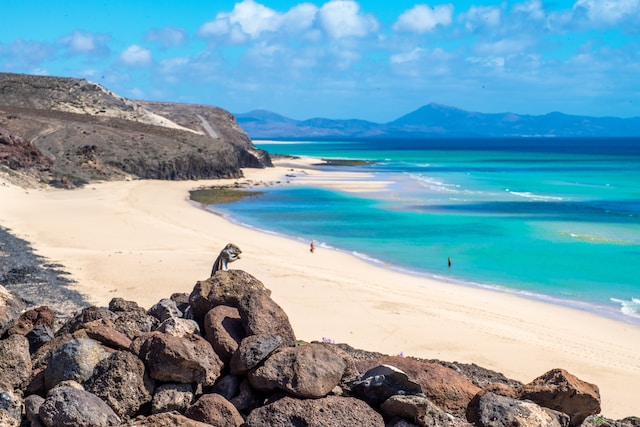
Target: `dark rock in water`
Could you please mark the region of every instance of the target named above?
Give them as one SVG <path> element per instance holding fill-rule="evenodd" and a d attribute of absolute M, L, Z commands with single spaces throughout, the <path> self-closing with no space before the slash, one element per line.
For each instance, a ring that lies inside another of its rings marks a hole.
<path fill-rule="evenodd" d="M 45 388 L 49 390 L 59 383 L 66 380 L 71 380 L 82 382 L 86 380 L 91 376 L 96 365 L 103 359 L 107 358 L 109 355 L 100 344 L 93 340 L 89 339 L 74 339 L 63 344 L 52 353 L 50 361 L 44 373 Z"/>
<path fill-rule="evenodd" d="M 44 402 L 40 407 L 39 414 L 40 418 L 46 427 L 52 427 L 67 426 L 88 427 L 101 427 L 116 426 L 121 424 L 121 420 L 108 405 L 95 395 L 91 393 L 70 387 L 62 386 L 55 388 L 49 392 Z"/>
<path fill-rule="evenodd" d="M 120 418 L 125 419 L 134 417 L 143 405 L 151 402 L 154 390 L 154 384 L 145 374 L 145 367 L 141 360 L 131 353 L 123 351 L 118 351 L 98 363 L 95 367 L 91 376 L 84 384 L 87 391 L 96 395 L 109 405 Z"/>
<path fill-rule="evenodd" d="M 389 418 L 398 417 L 409 420 L 416 425 L 422 427 L 442 426 L 443 427 L 467 427 L 472 426 L 468 422 L 445 412 L 425 397 L 414 395 L 394 395 L 381 404 L 381 411 Z"/>
<path fill-rule="evenodd" d="M 141 337 L 139 356 L 148 368 L 151 377 L 159 381 L 186 383 L 197 383 L 208 386 L 213 385 L 220 375 L 223 364 L 210 345 L 204 338 L 196 335 L 191 335 L 184 337 L 175 337 L 158 332 L 152 332 Z"/>
<path fill-rule="evenodd" d="M 542 406 L 563 412 L 571 416 L 571 426 L 579 426 L 587 416 L 600 413 L 600 394 L 597 386 L 581 380 L 564 370 L 560 369 L 554 369 L 542 375 L 523 387 L 519 397 L 523 399 L 528 399 Z"/>
<path fill-rule="evenodd" d="M 287 347 L 267 358 L 264 363 L 248 374 L 248 378 L 252 386 L 258 390 L 265 391 L 281 390 L 298 397 L 309 398 L 317 398 L 325 396 L 338 385 L 344 374 L 346 367 L 344 360 L 335 353 L 329 350 L 320 344 L 312 343 L 295 347 Z"/>
<path fill-rule="evenodd" d="M 210 342 L 216 352 L 225 363 L 228 363 L 246 334 L 237 308 L 224 305 L 218 305 L 210 310 L 205 316 L 204 321 L 204 328 L 207 340 Z"/>
<path fill-rule="evenodd" d="M 179 383 L 170 383 L 160 385 L 155 391 L 152 402 L 151 411 L 152 414 L 175 411 L 183 414 L 190 405 L 191 405 L 194 397 L 193 387 L 189 384 Z"/>
<path fill-rule="evenodd" d="M 394 395 L 414 395 L 424 397 L 421 386 L 418 383 L 411 381 L 407 375 L 399 369 L 390 365 L 379 365 L 369 370 L 357 378 L 349 384 L 350 388 L 371 405 L 377 406 L 379 405 Z"/>
<path fill-rule="evenodd" d="M 282 341 L 278 335 L 265 334 L 263 335 L 254 335 L 244 338 L 239 347 L 231 359 L 230 364 L 231 373 L 235 375 L 243 375 L 261 363 L 282 346 Z"/>
<path fill-rule="evenodd" d="M 538 427 L 542 426 L 551 427 L 569 427 L 569 417 L 565 414 L 542 407 L 532 402 L 519 400 L 495 394 L 490 392 L 480 394 L 470 402 L 467 417 L 470 422 L 479 427 L 510 427 L 514 426 L 527 427 Z"/>
<path fill-rule="evenodd" d="M 8 331 L 19 317 L 21 312 L 25 307 L 24 303 L 18 299 L 4 287 L 0 285 L 0 337 Z"/>
<path fill-rule="evenodd" d="M 240 427 L 244 422 L 243 418 L 235 407 L 221 395 L 215 394 L 205 394 L 198 399 L 193 405 L 189 407 L 185 413 L 187 417 L 213 426 L 224 427 Z"/>
<path fill-rule="evenodd" d="M 384 427 L 385 423 L 382 416 L 361 400 L 349 397 L 328 396 L 320 399 L 298 399 L 290 397 L 284 397 L 274 402 L 253 410 L 246 419 L 247 427 L 299 426 L 314 427 L 346 427 L 351 426 Z"/>
<path fill-rule="evenodd" d="M 16 334 L 10 336 L 6 339 L 0 341 L 0 387 L 4 386 L 11 390 L 15 389 L 19 389 L 25 386 L 29 380 L 32 370 L 32 363 L 29 351 L 29 342 L 24 336 Z"/>

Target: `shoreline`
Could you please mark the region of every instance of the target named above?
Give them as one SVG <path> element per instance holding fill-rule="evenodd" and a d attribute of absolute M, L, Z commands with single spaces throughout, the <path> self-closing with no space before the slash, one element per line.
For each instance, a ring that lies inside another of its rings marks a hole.
<path fill-rule="evenodd" d="M 553 368 L 561 368 L 600 387 L 603 415 L 614 418 L 639 415 L 634 392 L 640 379 L 640 330 L 638 326 L 573 309 L 492 290 L 470 287 L 432 278 L 416 276 L 373 264 L 346 252 L 319 247 L 310 255 L 308 243 L 248 228 L 189 201 L 189 190 L 204 186 L 243 182 L 250 186 L 284 183 L 293 169 L 303 170 L 310 182 L 351 191 L 380 188 L 385 182 L 354 182 L 353 175 L 339 171 L 321 172 L 308 165 L 307 159 L 285 159 L 269 170 L 246 170 L 244 179 L 195 181 L 135 181 L 95 183 L 79 190 L 23 189 L 0 183 L 0 198 L 11 203 L 0 203 L 0 224 L 31 244 L 37 254 L 64 266 L 77 283 L 71 286 L 97 305 L 105 305 L 114 296 L 132 300 L 146 308 L 175 292 L 190 292 L 197 280 L 207 279 L 211 264 L 222 247 L 231 241 L 243 249 L 243 258 L 229 266 L 250 273 L 272 291 L 272 298 L 287 312 L 298 338 L 308 340 L 327 338 L 365 350 L 479 365 L 526 383 Z"/>

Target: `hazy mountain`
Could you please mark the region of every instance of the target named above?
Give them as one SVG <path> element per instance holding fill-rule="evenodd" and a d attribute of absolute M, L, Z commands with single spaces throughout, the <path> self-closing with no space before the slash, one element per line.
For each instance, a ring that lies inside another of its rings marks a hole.
<path fill-rule="evenodd" d="M 360 120 L 337 120 L 318 118 L 299 121 L 264 110 L 259 110 L 236 115 L 237 121 L 252 139 L 331 138 L 380 138 L 479 137 L 528 137 L 533 136 L 556 137 L 615 137 L 640 136 L 640 117 L 626 119 L 611 117 L 595 117 L 568 115 L 557 112 L 541 115 L 522 115 L 510 112 L 491 114 L 467 111 L 452 107 L 431 103 L 387 123 L 377 123 Z"/>

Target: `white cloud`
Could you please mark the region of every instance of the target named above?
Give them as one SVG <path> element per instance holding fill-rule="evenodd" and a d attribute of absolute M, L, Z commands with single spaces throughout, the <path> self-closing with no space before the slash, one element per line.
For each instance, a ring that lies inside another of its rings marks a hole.
<path fill-rule="evenodd" d="M 624 20 L 631 18 L 637 18 L 640 13 L 640 0 L 578 0 L 574 5 L 574 10 L 581 8 L 585 10 L 590 21 L 599 25 L 614 25 Z"/>
<path fill-rule="evenodd" d="M 390 57 L 390 64 L 401 64 L 409 62 L 414 62 L 421 59 L 425 54 L 425 49 L 418 47 L 411 50 L 413 51 L 395 54 Z"/>
<path fill-rule="evenodd" d="M 417 5 L 401 14 L 396 22 L 393 26 L 394 31 L 407 32 L 424 33 L 432 31 L 437 26 L 447 26 L 451 24 L 454 7 L 450 4 L 445 5 L 440 5 L 433 8 L 426 5 Z"/>
<path fill-rule="evenodd" d="M 150 50 L 137 45 L 132 45 L 126 49 L 121 53 L 119 58 L 121 62 L 128 66 L 135 67 L 143 67 L 148 65 L 151 63 L 152 59 L 151 51 Z"/>
<path fill-rule="evenodd" d="M 86 53 L 92 51 L 97 47 L 92 34 L 84 33 L 79 31 L 75 31 L 74 33 L 62 39 L 63 43 L 67 44 L 71 52 L 78 53 Z"/>
<path fill-rule="evenodd" d="M 503 57 L 491 56 L 486 57 L 471 57 L 467 58 L 467 62 L 474 64 L 478 64 L 484 67 L 494 69 L 503 69 L 505 65 L 505 60 Z"/>
<path fill-rule="evenodd" d="M 312 28 L 319 10 L 316 6 L 309 3 L 303 3 L 294 7 L 282 16 L 281 21 L 281 25 L 284 31 L 291 33 L 294 33 L 306 31 Z"/>
<path fill-rule="evenodd" d="M 494 28 L 499 26 L 501 21 L 501 8 L 490 6 L 485 7 L 483 6 L 473 6 L 465 13 L 461 14 L 461 17 L 468 31 L 475 31 L 484 28 Z"/>
<path fill-rule="evenodd" d="M 236 4 L 231 12 L 224 12 L 218 13 L 215 20 L 206 23 L 199 29 L 198 34 L 203 37 L 212 36 L 220 36 L 234 33 L 234 29 L 253 39 L 258 38 L 263 32 L 276 31 L 280 27 L 281 15 L 275 11 L 251 0 L 245 0 Z M 244 37 L 236 33 L 233 37 L 236 42 L 244 40 Z"/>
<path fill-rule="evenodd" d="M 360 13 L 360 5 L 354 1 L 346 0 L 333 0 L 323 5 L 319 12 L 319 18 L 320 24 L 324 31 L 333 39 L 339 39 L 351 37 L 364 37 L 377 31 L 379 27 L 377 20 L 373 16 L 368 14 L 364 15 Z"/>
<path fill-rule="evenodd" d="M 545 18 L 545 12 L 542 4 L 540 0 L 531 0 L 527 2 L 514 5 L 514 11 L 523 13 L 527 15 L 532 19 L 538 20 Z"/>
<path fill-rule="evenodd" d="M 73 33 L 64 37 L 59 40 L 61 44 L 65 46 L 67 50 L 70 54 L 99 54 L 107 52 L 108 48 L 104 45 L 108 39 L 108 37 L 104 35 L 98 35 L 75 30 Z"/>
<path fill-rule="evenodd" d="M 185 30 L 177 28 L 171 27 L 166 27 L 159 29 L 153 29 L 146 34 L 145 40 L 151 42 L 157 42 L 161 43 L 163 47 L 168 48 L 170 47 L 183 45 L 187 40 L 187 34 Z"/>

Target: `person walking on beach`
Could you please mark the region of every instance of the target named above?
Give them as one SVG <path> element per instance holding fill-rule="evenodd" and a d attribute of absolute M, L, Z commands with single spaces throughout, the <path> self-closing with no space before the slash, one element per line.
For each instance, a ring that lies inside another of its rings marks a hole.
<path fill-rule="evenodd" d="M 315 249 L 315 245 L 313 239 L 310 244 L 310 252 L 313 253 L 314 253 Z"/>

